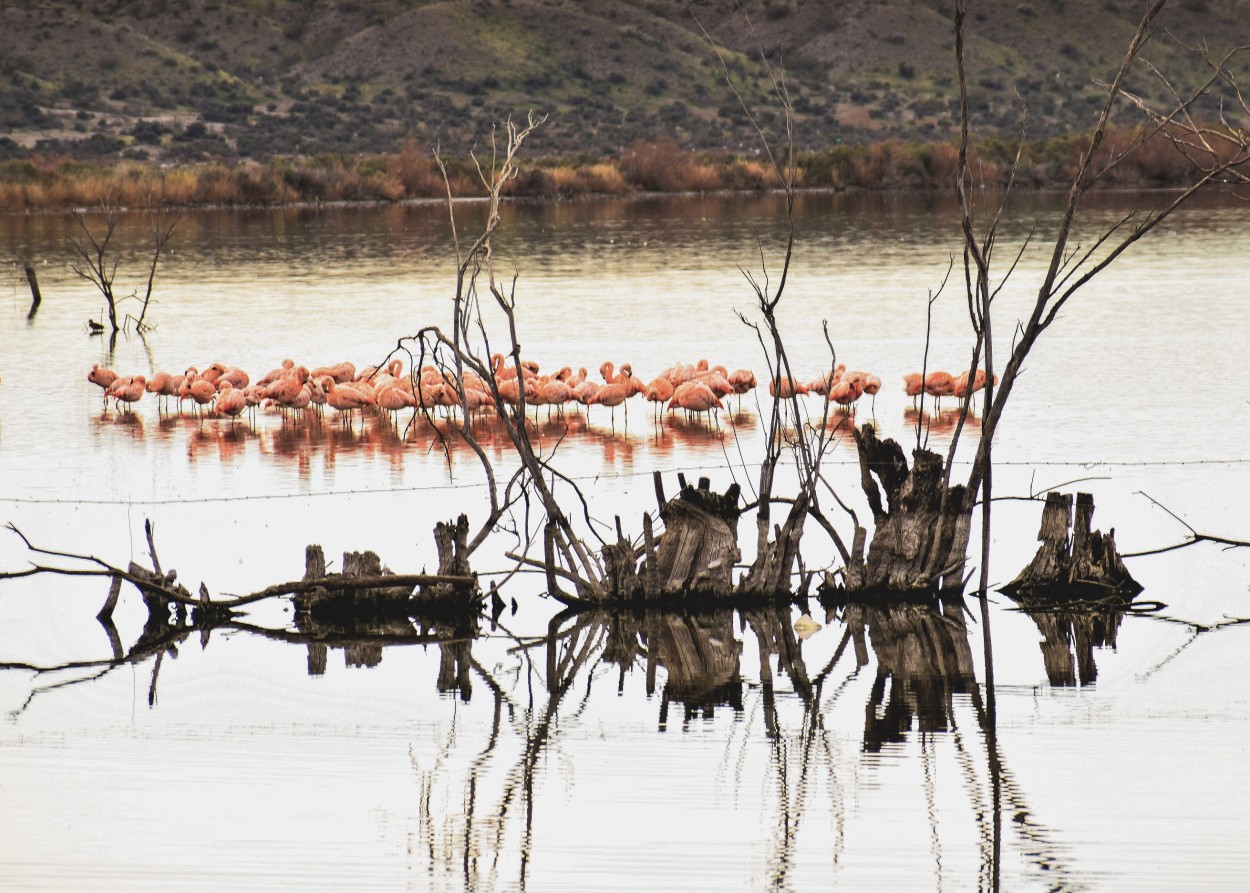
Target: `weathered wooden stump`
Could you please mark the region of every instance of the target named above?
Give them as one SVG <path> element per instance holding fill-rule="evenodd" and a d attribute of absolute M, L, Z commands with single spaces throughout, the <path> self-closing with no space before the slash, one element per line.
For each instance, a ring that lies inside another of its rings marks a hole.
<path fill-rule="evenodd" d="M 963 485 L 945 486 L 945 458 L 927 449 L 914 450 L 910 469 L 902 448 L 892 439 L 878 440 L 872 425 L 867 423 L 855 430 L 861 473 L 861 485 L 873 513 L 874 533 L 864 559 L 864 530 L 857 530 L 846 574 L 846 588 L 849 593 L 880 591 L 898 593 L 962 589 L 971 521 L 971 508 Z"/>
<path fill-rule="evenodd" d="M 733 570 L 741 556 L 737 541 L 737 533 L 739 486 L 733 483 L 722 495 L 711 491 L 709 478 L 700 478 L 697 487 L 684 486 L 677 496 L 663 504 L 661 515 L 666 527 L 640 569 L 632 578 L 623 572 L 622 578 L 637 591 L 639 585 L 647 599 L 666 598 L 691 594 L 725 596 L 733 593 Z"/>
<path fill-rule="evenodd" d="M 1052 492 L 1047 495 L 1038 535 L 1041 545 L 1031 563 L 1010 583 L 1001 589 L 1010 596 L 1043 597 L 1058 601 L 1113 599 L 1127 601 L 1142 591 L 1142 587 L 1132 578 L 1120 557 L 1114 543 L 1114 529 L 1105 534 L 1090 528 L 1094 506 L 1092 494 L 1078 492 L 1074 514 L 1072 495 Z"/>
<path fill-rule="evenodd" d="M 439 573 L 432 579 L 426 575 L 415 591 L 411 582 L 388 586 L 386 578 L 395 576 L 373 551 L 344 553 L 341 574 L 327 574 L 324 553 L 319 545 L 306 547 L 306 565 L 303 582 L 319 584 L 293 596 L 297 624 L 315 622 L 336 624 L 371 623 L 390 618 L 405 619 L 414 615 L 476 616 L 482 605 L 482 596 L 468 562 L 466 544 L 468 525 L 467 517 L 462 514 L 456 523 L 439 523 L 435 528 L 435 537 L 440 559 Z"/>
<path fill-rule="evenodd" d="M 439 559 L 438 575 L 469 577 L 475 576 L 469 564 L 467 543 L 469 524 L 467 516 L 462 513 L 455 522 L 440 522 L 435 525 L 434 536 Z M 415 600 L 424 605 L 432 605 L 456 600 L 477 602 L 481 599 L 476 583 L 469 587 L 448 583 L 438 583 L 418 588 Z"/>
<path fill-rule="evenodd" d="M 371 551 L 344 553 L 341 574 L 327 574 L 324 553 L 319 545 L 311 545 L 306 548 L 305 582 L 325 581 L 310 591 L 297 593 L 291 597 L 295 608 L 295 623 L 301 627 L 311 623 L 325 623 L 348 624 L 357 619 L 370 620 L 385 617 L 407 617 L 412 587 L 400 586 L 393 587 L 377 586 L 365 588 L 334 588 L 334 578 L 379 577 L 391 575 L 391 571 L 383 566 L 379 556 Z"/>

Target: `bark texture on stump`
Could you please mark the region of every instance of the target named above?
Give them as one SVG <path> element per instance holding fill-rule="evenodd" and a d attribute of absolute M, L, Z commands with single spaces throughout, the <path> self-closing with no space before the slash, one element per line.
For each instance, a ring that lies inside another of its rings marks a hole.
<path fill-rule="evenodd" d="M 1003 591 L 1010 595 L 1041 596 L 1056 600 L 1074 600 L 1105 598 L 1130 599 L 1143 589 L 1130 575 L 1115 547 L 1114 528 L 1105 534 L 1090 528 L 1094 506 L 1092 494 L 1077 493 L 1074 513 L 1072 495 L 1052 492 L 1047 495 L 1038 535 L 1041 545 L 1032 561 Z"/>
<path fill-rule="evenodd" d="M 661 513 L 666 528 L 658 540 L 653 556 L 647 557 L 638 579 L 646 582 L 644 593 L 647 598 L 661 598 L 693 593 L 720 596 L 730 595 L 733 591 L 732 569 L 741 557 L 737 541 L 738 501 L 739 489 L 737 484 L 731 485 L 723 495 L 712 492 L 708 478 L 700 478 L 697 487 L 684 486 L 677 497 L 665 503 Z"/>
<path fill-rule="evenodd" d="M 873 514 L 874 532 L 865 561 L 860 537 L 856 536 L 856 549 L 847 568 L 847 588 L 849 592 L 884 591 L 906 593 L 922 590 L 956 589 L 962 586 L 971 521 L 971 510 L 962 484 L 944 488 L 944 457 L 926 449 L 913 450 L 913 464 L 909 469 L 903 449 L 893 439 L 879 440 L 871 424 L 865 424 L 855 431 L 861 474 L 861 484 Z"/>
<path fill-rule="evenodd" d="M 792 590 L 791 572 L 795 565 L 809 505 L 807 492 L 801 492 L 792 503 L 784 523 L 774 527 L 772 539 L 766 542 L 763 549 L 741 581 L 739 592 L 744 595 L 760 595 L 770 597 L 790 594 Z"/>
<path fill-rule="evenodd" d="M 467 543 L 469 532 L 468 516 L 462 513 L 455 522 L 439 522 L 434 529 L 434 537 L 439 558 L 438 575 L 469 577 L 475 576 L 469 564 Z M 420 587 L 414 599 L 423 607 L 435 603 L 459 600 L 466 605 L 478 603 L 480 594 L 476 584 L 469 587 L 453 585 L 449 582 Z"/>

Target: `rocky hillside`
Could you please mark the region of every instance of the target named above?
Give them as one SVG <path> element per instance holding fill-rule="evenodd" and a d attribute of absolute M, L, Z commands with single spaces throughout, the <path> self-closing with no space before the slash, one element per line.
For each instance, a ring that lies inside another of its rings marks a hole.
<path fill-rule="evenodd" d="M 957 110 L 950 0 L 742 0 L 743 16 L 726 0 L 0 0 L 0 159 L 34 153 L 161 160 L 393 152 L 410 139 L 456 152 L 489 139 L 491 124 L 533 109 L 550 116 L 530 148 L 543 155 L 612 156 L 637 140 L 671 139 L 684 148 L 751 152 L 759 142 L 723 79 L 726 70 L 766 128 L 778 118 L 759 50 L 781 65 L 797 115 L 797 139 L 805 149 L 889 137 L 931 141 L 951 134 Z M 1040 136 L 1084 127 L 1098 103 L 1097 79 L 1111 77 L 1144 0 L 969 0 L 969 81 L 979 132 L 1016 132 L 1021 98 L 1029 108 L 1030 135 Z M 1174 40 L 1206 41 L 1214 52 L 1250 40 L 1250 0 L 1178 0 L 1168 7 L 1147 57 L 1184 86 L 1202 75 L 1201 62 Z M 1134 81 L 1139 89 L 1156 95 L 1159 89 L 1143 71 Z"/>

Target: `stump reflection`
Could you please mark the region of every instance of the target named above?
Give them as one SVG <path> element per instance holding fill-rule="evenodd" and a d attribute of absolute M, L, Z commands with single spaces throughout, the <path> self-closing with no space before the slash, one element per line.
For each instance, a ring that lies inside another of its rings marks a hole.
<path fill-rule="evenodd" d="M 1020 609 L 1034 621 L 1043 637 L 1039 643 L 1049 683 L 1052 687 L 1068 687 L 1091 685 L 1097 680 L 1098 671 L 1094 656 L 1094 648 L 1116 647 L 1116 637 L 1125 613 L 1122 604 L 1063 603 L 1051 599 L 1017 598 Z"/>
<path fill-rule="evenodd" d="M 876 658 L 876 676 L 865 711 L 864 751 L 878 752 L 884 744 L 902 742 L 915 724 L 921 733 L 948 731 L 951 727 L 954 695 L 972 693 L 976 686 L 963 600 L 951 598 L 938 604 L 846 605 L 842 614 L 854 643 L 858 666 L 868 664 L 868 642 Z"/>

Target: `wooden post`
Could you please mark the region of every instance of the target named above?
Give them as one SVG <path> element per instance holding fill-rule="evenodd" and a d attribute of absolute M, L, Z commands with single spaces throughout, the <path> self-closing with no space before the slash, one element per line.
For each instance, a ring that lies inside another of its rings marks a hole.
<path fill-rule="evenodd" d="M 28 319 L 32 319 L 36 314 L 42 300 L 40 289 L 33 264 L 27 262 L 24 266 L 25 274 L 31 290 L 32 296 L 32 303 L 28 315 Z"/>

